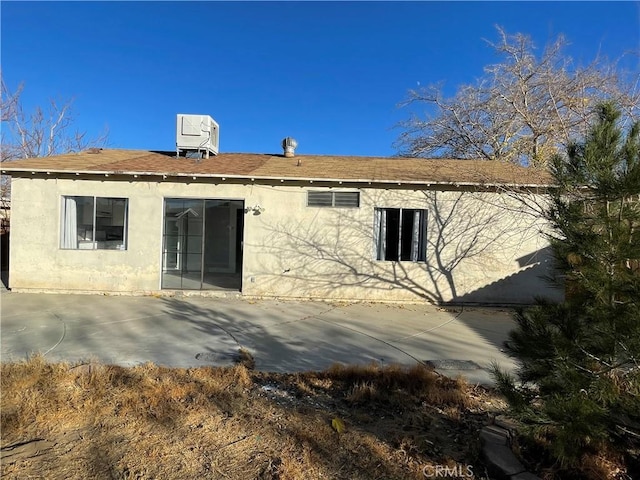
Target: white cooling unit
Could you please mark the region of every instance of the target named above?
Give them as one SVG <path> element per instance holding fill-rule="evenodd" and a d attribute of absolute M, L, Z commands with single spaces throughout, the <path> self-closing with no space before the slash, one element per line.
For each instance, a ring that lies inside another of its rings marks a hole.
<path fill-rule="evenodd" d="M 177 133 L 176 138 L 177 156 L 180 156 L 180 152 L 198 152 L 208 158 L 210 154 L 217 155 L 219 150 L 219 126 L 209 115 L 177 114 Z"/>

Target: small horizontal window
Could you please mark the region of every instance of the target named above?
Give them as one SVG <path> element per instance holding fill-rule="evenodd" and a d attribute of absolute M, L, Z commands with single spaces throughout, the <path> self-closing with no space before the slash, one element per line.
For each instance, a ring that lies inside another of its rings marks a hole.
<path fill-rule="evenodd" d="M 360 196 L 359 192 L 344 192 L 322 191 L 308 191 L 308 198 L 307 207 L 325 207 L 348 208 L 358 208 Z"/>

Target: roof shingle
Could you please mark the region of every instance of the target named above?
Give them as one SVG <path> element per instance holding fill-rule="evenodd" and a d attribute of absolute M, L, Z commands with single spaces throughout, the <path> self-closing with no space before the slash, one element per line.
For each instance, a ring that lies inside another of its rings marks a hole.
<path fill-rule="evenodd" d="M 48 172 L 52 173 L 121 174 L 214 177 L 228 176 L 244 178 L 324 180 L 382 183 L 396 182 L 426 184 L 436 183 L 546 186 L 553 183 L 548 171 L 518 166 L 498 161 L 342 156 L 297 155 L 291 159 L 278 155 L 243 153 L 224 153 L 205 159 L 176 158 L 175 153 L 134 150 L 107 149 L 97 153 L 83 152 L 49 157 L 26 159 L 2 163 L 2 172 L 10 173 Z"/>

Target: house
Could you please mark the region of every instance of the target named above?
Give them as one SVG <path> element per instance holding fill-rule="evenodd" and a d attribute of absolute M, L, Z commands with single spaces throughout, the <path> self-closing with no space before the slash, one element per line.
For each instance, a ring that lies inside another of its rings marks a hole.
<path fill-rule="evenodd" d="M 12 176 L 12 205 L 9 285 L 14 291 L 91 292 L 126 294 L 235 291 L 243 295 L 327 299 L 517 304 L 531 302 L 535 296 L 558 297 L 562 293 L 550 287 L 544 277 L 552 272 L 544 222 L 527 212 L 524 205 L 543 201 L 551 179 L 546 173 L 501 162 L 305 155 L 294 154 L 288 144 L 286 154 L 226 153 L 195 155 L 185 152 L 91 149 L 81 153 L 17 161 L 2 165 L 2 173 Z"/>

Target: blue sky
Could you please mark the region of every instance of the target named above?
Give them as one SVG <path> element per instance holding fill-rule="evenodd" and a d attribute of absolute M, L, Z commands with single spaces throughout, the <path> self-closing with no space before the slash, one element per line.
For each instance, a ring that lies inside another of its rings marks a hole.
<path fill-rule="evenodd" d="M 4 79 L 11 89 L 24 82 L 23 104 L 28 110 L 51 99 L 73 98 L 77 127 L 95 135 L 108 126 L 110 148 L 174 149 L 176 113 L 210 114 L 220 125 L 220 151 L 227 152 L 281 153 L 280 142 L 287 135 L 297 139 L 299 154 L 394 155 L 393 143 L 401 131 L 394 127 L 411 112 L 398 106 L 410 88 L 445 81 L 446 94 L 482 75 L 482 67 L 497 60 L 484 40 L 497 40 L 496 23 L 511 33 L 529 33 L 539 48 L 562 32 L 572 44 L 566 52 L 577 62 L 586 63 L 599 53 L 615 59 L 627 51 L 640 49 L 640 2 L 25 2 L 1 1 L 1 62 Z M 624 65 L 640 75 L 640 59 L 630 56 Z"/>

